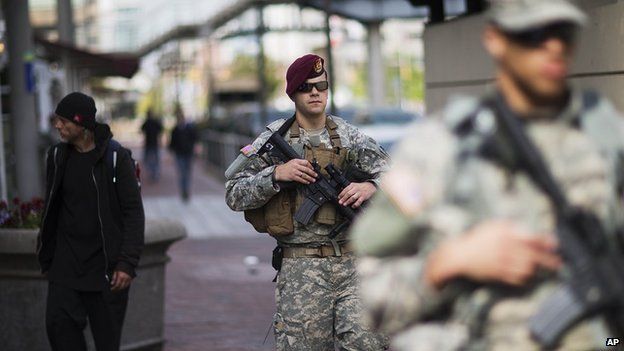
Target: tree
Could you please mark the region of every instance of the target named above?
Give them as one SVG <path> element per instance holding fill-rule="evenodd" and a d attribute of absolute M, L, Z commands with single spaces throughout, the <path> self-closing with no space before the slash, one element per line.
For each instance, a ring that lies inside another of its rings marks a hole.
<path fill-rule="evenodd" d="M 256 56 L 247 54 L 240 54 L 235 57 L 230 67 L 231 77 L 239 79 L 244 78 L 252 80 L 256 80 L 258 76 L 258 65 Z M 267 86 L 262 88 L 266 89 L 268 98 L 274 98 L 277 94 L 277 90 L 280 86 L 282 82 L 282 78 L 279 74 L 279 64 L 265 56 L 265 73 Z"/>
<path fill-rule="evenodd" d="M 423 70 L 419 68 L 416 62 L 416 58 L 407 55 L 401 56 L 397 53 L 392 60 L 384 60 L 385 81 L 386 95 L 385 101 L 389 104 L 398 104 L 399 98 L 398 93 L 400 93 L 400 99 L 403 101 L 417 102 L 419 103 L 424 101 L 424 74 Z M 355 73 L 355 78 L 350 87 L 355 98 L 366 100 L 368 92 L 368 70 L 366 64 L 362 64 L 354 67 Z"/>
<path fill-rule="evenodd" d="M 398 94 L 400 93 L 400 100 L 404 101 L 419 102 L 423 102 L 424 98 L 424 72 L 417 65 L 414 57 L 409 56 L 396 53 L 391 60 L 385 60 L 385 69 L 386 75 L 385 79 L 386 93 L 386 99 L 392 104 L 398 104 L 399 100 Z"/>

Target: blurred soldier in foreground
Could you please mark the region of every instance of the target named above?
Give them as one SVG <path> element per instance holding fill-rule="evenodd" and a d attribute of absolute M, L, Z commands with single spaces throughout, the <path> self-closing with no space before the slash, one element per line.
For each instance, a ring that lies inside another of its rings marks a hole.
<path fill-rule="evenodd" d="M 492 3 L 483 43 L 497 65 L 496 90 L 480 99 L 459 99 L 449 104 L 440 115 L 414 126 L 409 138 L 402 142 L 393 156 L 393 168 L 384 176 L 380 192 L 352 228 L 356 252 L 364 257 L 358 267 L 362 278 L 362 299 L 376 327 L 393 335 L 393 350 L 535 350 L 543 347 L 567 350 L 593 350 L 605 347 L 605 338 L 623 336 L 610 328 L 618 325 L 605 311 L 621 305 L 622 280 L 621 268 L 613 264 L 618 256 L 617 231 L 623 223 L 622 195 L 623 181 L 624 124 L 609 102 L 594 93 L 577 91 L 565 82 L 578 31 L 585 21 L 585 14 L 565 0 L 507 0 Z"/>
<path fill-rule="evenodd" d="M 318 56 L 309 54 L 297 59 L 287 70 L 287 94 L 295 103 L 296 115 L 287 120 L 281 119 L 273 123 L 251 144 L 241 150 L 241 154 L 226 172 L 226 202 L 235 211 L 245 211 L 245 218 L 260 232 L 267 232 L 277 240 L 278 245 L 273 256 L 273 265 L 279 272 L 276 289 L 277 312 L 274 319 L 274 330 L 278 350 L 334 350 L 335 346 L 342 350 L 366 350 L 375 351 L 385 349 L 385 339 L 367 329 L 362 321 L 354 259 L 344 226 L 355 210 L 375 192 L 379 174 L 387 169 L 387 155 L 376 142 L 340 118 L 325 113 L 329 87 L 323 59 Z M 365 176 L 360 179 L 352 178 L 341 186 L 327 180 L 333 165 L 339 175 L 350 170 Z"/>

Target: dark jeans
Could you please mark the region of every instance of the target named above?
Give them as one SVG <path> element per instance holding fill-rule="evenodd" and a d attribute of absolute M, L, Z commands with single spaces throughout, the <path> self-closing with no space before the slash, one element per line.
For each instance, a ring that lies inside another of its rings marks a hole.
<path fill-rule="evenodd" d="M 176 153 L 176 162 L 178 170 L 179 183 L 182 199 L 187 200 L 190 194 L 191 173 L 192 165 L 192 155 Z"/>
<path fill-rule="evenodd" d="M 149 179 L 152 181 L 158 181 L 160 174 L 160 164 L 159 147 L 146 147 L 144 151 L 144 162 L 146 166 L 148 173 Z"/>
<path fill-rule="evenodd" d="M 114 293 L 109 290 L 93 292 L 78 291 L 50 281 L 48 293 L 46 313 L 46 327 L 49 341 L 53 351 L 82 351 L 87 349 L 83 331 L 86 326 L 88 318 L 97 351 L 119 351 L 120 345 L 121 333 L 128 300 L 128 289 Z"/>

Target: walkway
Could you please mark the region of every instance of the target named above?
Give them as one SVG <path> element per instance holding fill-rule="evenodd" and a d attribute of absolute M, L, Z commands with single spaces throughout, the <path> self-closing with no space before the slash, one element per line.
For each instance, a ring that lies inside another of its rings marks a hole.
<path fill-rule="evenodd" d="M 169 252 L 171 260 L 167 267 L 165 313 L 165 351 L 240 351 L 273 350 L 274 344 L 272 332 L 262 344 L 271 322 L 274 311 L 274 285 L 271 281 L 275 273 L 270 264 L 270 255 L 275 243 L 270 237 L 255 233 L 240 213 L 232 212 L 225 203 L 223 183 L 207 175 L 200 161 L 196 161 L 193 173 L 191 202 L 183 203 L 178 196 L 174 161 L 166 150 L 162 154 L 161 177 L 158 183 L 149 182 L 144 168 L 142 193 L 147 218 L 174 218 L 180 220 L 188 230 L 189 238 L 173 245 Z M 245 266 L 244 261 L 247 256 L 257 256 L 260 262 L 254 266 Z M 140 161 L 142 153 L 135 149 L 134 156 Z"/>
<path fill-rule="evenodd" d="M 179 220 L 184 223 L 190 238 L 235 237 L 257 237 L 256 233 L 251 231 L 251 226 L 243 220 L 243 213 L 231 211 L 224 201 L 224 186 L 222 182 L 207 175 L 200 160 L 196 159 L 195 165 L 192 176 L 192 190 L 191 200 L 187 203 L 182 202 L 179 196 L 174 161 L 169 152 L 162 152 L 161 177 L 158 183 L 149 182 L 147 171 L 142 165 L 142 173 L 144 205 L 147 218 L 170 218 Z M 141 152 L 136 151 L 135 156 L 138 160 L 141 156 Z"/>

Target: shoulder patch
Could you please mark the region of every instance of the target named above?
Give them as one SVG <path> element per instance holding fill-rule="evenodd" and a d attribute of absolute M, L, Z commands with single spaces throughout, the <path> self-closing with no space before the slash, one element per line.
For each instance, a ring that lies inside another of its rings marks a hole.
<path fill-rule="evenodd" d="M 425 191 L 421 180 L 415 173 L 400 167 L 395 167 L 386 173 L 383 178 L 381 183 L 381 187 L 393 204 L 407 217 L 413 218 L 421 212 L 425 203 Z"/>

